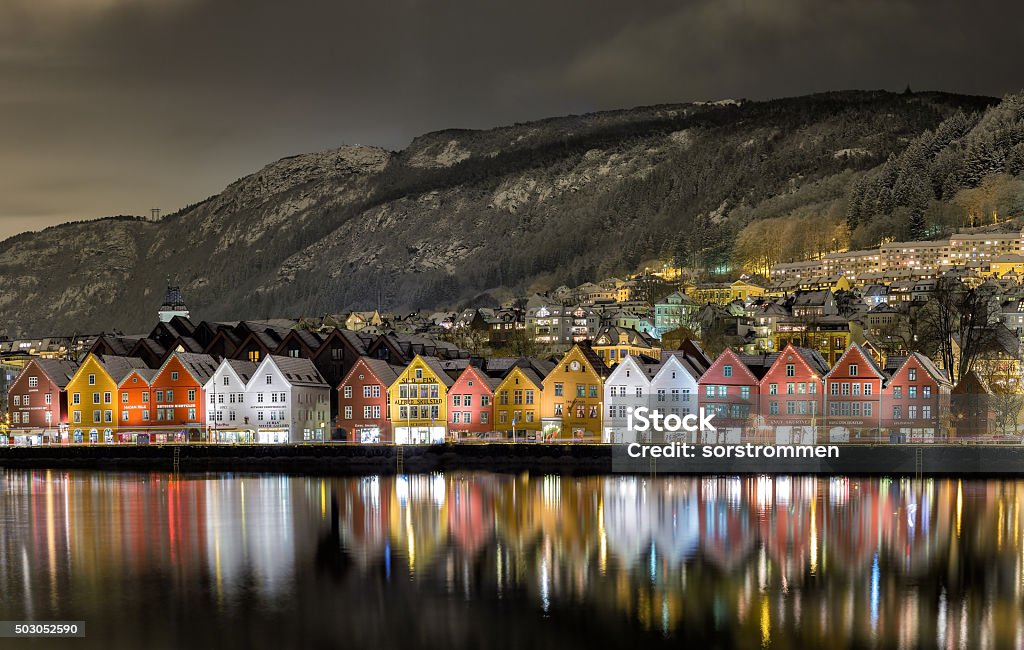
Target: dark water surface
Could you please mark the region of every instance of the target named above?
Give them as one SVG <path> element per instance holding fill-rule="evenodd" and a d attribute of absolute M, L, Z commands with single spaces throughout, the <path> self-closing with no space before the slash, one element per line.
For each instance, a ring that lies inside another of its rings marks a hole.
<path fill-rule="evenodd" d="M 1022 482 L 788 477 L 735 478 L 570 477 L 468 473 L 350 478 L 33 471 L 0 472 L 0 620 L 86 620 L 87 638 L 50 641 L 0 640 L 0 647 L 115 648 L 578 648 L 686 646 L 705 648 L 1019 648 L 1024 640 Z"/>

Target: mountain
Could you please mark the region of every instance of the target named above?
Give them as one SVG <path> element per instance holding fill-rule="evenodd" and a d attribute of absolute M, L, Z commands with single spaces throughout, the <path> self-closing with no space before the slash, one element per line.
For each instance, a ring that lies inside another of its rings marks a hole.
<path fill-rule="evenodd" d="M 155 222 L 131 216 L 65 224 L 0 242 L 0 330 L 8 335 L 82 332 L 116 328 L 130 333 L 150 328 L 168 276 L 180 283 L 195 317 L 212 320 L 325 314 L 380 305 L 390 310 L 451 306 L 489 291 L 492 295 L 597 279 L 631 271 L 655 257 L 720 269 L 747 263 L 735 249 L 739 235 L 755 221 L 801 218 L 805 224 L 845 224 L 848 195 L 905 152 L 909 144 L 959 114 L 973 124 L 999 100 L 938 93 L 897 94 L 876 91 L 831 93 L 763 102 L 741 101 L 657 106 L 556 118 L 481 131 L 449 130 L 422 135 L 400 152 L 356 145 L 282 159 L 228 186 L 222 193 Z M 792 246 L 784 255 L 804 254 Z"/>

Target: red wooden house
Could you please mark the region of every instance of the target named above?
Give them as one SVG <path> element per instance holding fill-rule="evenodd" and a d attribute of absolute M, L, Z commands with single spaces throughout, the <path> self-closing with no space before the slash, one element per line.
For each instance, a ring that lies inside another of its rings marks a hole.
<path fill-rule="evenodd" d="M 153 425 L 183 438 L 186 433 L 192 438 L 200 438 L 205 420 L 205 401 L 203 397 L 203 388 L 215 372 L 218 365 L 211 355 L 183 352 L 175 352 L 168 357 L 152 381 Z"/>
<path fill-rule="evenodd" d="M 338 425 L 345 439 L 353 442 L 370 443 L 393 442 L 393 431 L 389 413 L 388 392 L 389 386 L 396 381 L 403 369 L 389 364 L 383 360 L 363 356 L 356 359 L 355 363 L 338 386 Z"/>
<path fill-rule="evenodd" d="M 753 433 L 757 411 L 760 375 L 767 369 L 767 358 L 772 355 L 743 357 L 730 349 L 725 349 L 701 377 L 698 383 L 698 405 L 714 417 L 715 432 L 702 432 L 700 440 L 704 442 L 737 443 Z"/>
<path fill-rule="evenodd" d="M 135 442 L 137 433 L 148 433 L 153 424 L 153 404 L 152 383 L 158 371 L 150 368 L 135 368 L 125 376 L 118 385 L 118 404 L 119 442 Z"/>
<path fill-rule="evenodd" d="M 487 376 L 478 366 L 469 365 L 459 375 L 448 392 L 449 435 L 460 437 L 473 436 L 494 431 L 494 391 L 501 380 Z"/>
<path fill-rule="evenodd" d="M 68 422 L 68 405 L 66 389 L 68 383 L 77 370 L 78 364 L 72 361 L 53 359 L 33 358 L 25 367 L 8 389 L 8 406 L 10 418 L 10 434 L 16 439 L 31 436 L 39 436 L 41 441 L 67 441 L 66 426 Z M 66 431 L 64 436 L 59 435 L 61 430 Z"/>
<path fill-rule="evenodd" d="M 889 357 L 886 368 L 892 372 L 883 390 L 882 403 L 883 426 L 887 429 L 891 441 L 897 442 L 929 440 L 947 435 L 949 426 L 951 385 L 945 374 L 925 355 L 915 352 L 906 357 Z"/>
<path fill-rule="evenodd" d="M 829 370 L 827 362 L 816 350 L 789 344 L 778 355 L 760 382 L 760 414 L 766 428 L 767 440 L 773 440 L 777 444 L 813 444 L 817 441 L 816 434 L 822 425 L 824 377 Z"/>
<path fill-rule="evenodd" d="M 825 377 L 825 397 L 827 406 L 825 412 L 825 431 L 829 441 L 846 442 L 852 439 L 878 438 L 881 434 L 881 403 L 882 389 L 886 376 L 869 352 L 854 342 L 847 349 Z"/>

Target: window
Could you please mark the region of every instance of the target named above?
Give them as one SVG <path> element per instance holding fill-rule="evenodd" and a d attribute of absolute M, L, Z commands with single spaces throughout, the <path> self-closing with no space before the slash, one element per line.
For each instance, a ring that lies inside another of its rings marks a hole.
<path fill-rule="evenodd" d="M 20 395 L 15 394 L 13 399 L 15 407 L 16 406 L 20 406 Z"/>
<path fill-rule="evenodd" d="M 586 398 L 586 386 L 583 384 L 576 384 L 576 396 L 579 398 Z"/>
<path fill-rule="evenodd" d="M 364 385 L 363 388 L 363 398 L 370 398 L 371 396 L 371 386 L 369 385 Z"/>
<path fill-rule="evenodd" d="M 353 406 L 345 406 L 344 411 L 344 418 L 348 420 L 352 419 L 353 410 Z M 406 407 L 402 407 L 403 412 Z M 403 413 L 402 417 L 405 417 Z"/>
<path fill-rule="evenodd" d="M 49 405 L 52 404 L 52 395 L 51 393 L 47 393 L 44 400 L 45 404 Z"/>
<path fill-rule="evenodd" d="M 80 404 L 81 402 L 81 398 L 80 393 L 77 392 L 72 394 L 72 403 L 76 405 Z"/>
<path fill-rule="evenodd" d="M 769 405 L 769 413 L 772 415 L 778 415 L 779 411 L 779 406 L 777 401 L 771 401 Z"/>
<path fill-rule="evenodd" d="M 916 419 L 917 415 L 917 405 L 909 405 L 908 408 L 908 419 Z"/>
<path fill-rule="evenodd" d="M 194 422 L 197 418 L 196 417 L 196 409 L 194 408 L 189 408 L 188 411 L 187 418 L 190 422 Z"/>
<path fill-rule="evenodd" d="M 423 370 L 420 368 L 416 368 L 415 371 L 415 378 L 418 379 L 422 379 L 423 377 Z"/>
<path fill-rule="evenodd" d="M 267 374 L 266 377 L 266 384 L 268 385 L 272 384 L 272 382 L 273 378 L 271 374 Z"/>
<path fill-rule="evenodd" d="M 227 386 L 229 385 L 229 377 L 225 375 L 222 380 L 222 385 Z"/>
<path fill-rule="evenodd" d="M 108 404 L 112 403 L 112 396 L 111 392 L 104 392 L 103 398 L 103 402 L 104 404 Z"/>
<path fill-rule="evenodd" d="M 81 423 L 82 421 L 82 412 L 77 410 L 73 412 L 73 419 L 74 423 Z"/>
<path fill-rule="evenodd" d="M 29 377 L 28 380 L 28 384 L 29 388 L 37 388 L 38 386 L 38 377 Z"/>
<path fill-rule="evenodd" d="M 128 403 L 128 393 L 123 391 L 121 393 L 121 403 L 125 404 Z"/>
<path fill-rule="evenodd" d="M 745 400 L 750 399 L 750 386 L 741 386 L 740 389 L 740 397 Z"/>
<path fill-rule="evenodd" d="M 732 377 L 733 373 L 733 368 L 731 364 L 727 364 L 723 366 L 723 377 Z"/>
<path fill-rule="evenodd" d="M 716 393 L 716 387 L 713 385 L 705 385 L 705 394 L 706 398 L 714 398 Z"/>
<path fill-rule="evenodd" d="M 871 383 L 865 382 L 863 385 L 863 394 L 866 396 L 872 396 L 873 387 Z"/>
<path fill-rule="evenodd" d="M 348 399 L 352 398 L 353 392 L 352 386 L 346 385 L 343 390 L 344 399 Z M 407 392 L 403 389 L 406 389 L 406 386 L 401 386 L 400 393 Z M 400 397 L 406 397 L 406 395 L 400 394 Z"/>
<path fill-rule="evenodd" d="M 786 384 L 786 393 L 787 395 L 791 395 L 795 394 L 795 384 L 791 382 L 790 382 Z"/>
<path fill-rule="evenodd" d="M 472 405 L 472 395 L 468 394 L 463 396 L 463 405 L 466 407 L 471 407 Z"/>
<path fill-rule="evenodd" d="M 660 402 L 664 402 L 665 400 L 666 394 L 666 390 L 664 389 L 658 389 L 657 392 L 657 401 Z"/>
<path fill-rule="evenodd" d="M 791 400 L 786 402 L 786 415 L 795 415 L 795 402 Z"/>
<path fill-rule="evenodd" d="M 852 377 L 856 377 L 858 374 L 858 368 L 857 364 L 850 364 L 849 369 L 849 376 Z"/>
<path fill-rule="evenodd" d="M 453 406 L 461 406 L 461 395 L 457 394 L 452 395 L 453 402 Z M 453 422 L 457 422 L 457 420 L 453 420 Z"/>
<path fill-rule="evenodd" d="M 917 369 L 915 368 L 912 368 L 908 369 L 908 377 L 909 381 L 916 381 L 917 377 Z"/>
<path fill-rule="evenodd" d="M 534 390 L 528 388 L 525 392 L 525 402 L 528 406 L 534 404 Z"/>
<path fill-rule="evenodd" d="M 931 396 L 931 387 L 929 386 L 923 386 L 921 390 L 922 392 L 922 398 L 930 398 Z"/>
<path fill-rule="evenodd" d="M 172 381 L 177 381 L 179 378 L 179 373 L 176 371 L 171 371 L 170 376 Z"/>
<path fill-rule="evenodd" d="M 718 395 L 721 399 L 722 398 L 726 397 L 728 393 L 728 387 L 724 385 L 720 385 L 719 387 L 718 385 Z"/>
<path fill-rule="evenodd" d="M 893 389 L 893 398 L 896 399 L 902 399 L 902 387 L 900 386 L 894 386 Z"/>
<path fill-rule="evenodd" d="M 909 386 L 908 389 L 908 399 L 915 399 L 917 396 L 917 387 L 915 386 Z"/>
<path fill-rule="evenodd" d="M 462 414 L 463 416 L 463 422 L 466 424 L 471 424 L 472 422 L 472 413 L 470 412 L 465 412 L 465 410 Z"/>
<path fill-rule="evenodd" d="M 174 400 L 173 394 L 173 390 L 168 389 L 166 392 L 166 398 L 167 402 L 173 402 Z"/>
<path fill-rule="evenodd" d="M 482 395 L 481 398 L 481 405 L 482 407 L 486 407 L 490 406 L 491 399 L 489 395 Z"/>
<path fill-rule="evenodd" d="M 485 411 L 480 413 L 480 423 L 483 424 L 487 424 L 488 422 L 488 413 Z"/>
<path fill-rule="evenodd" d="M 863 410 L 864 416 L 869 417 L 872 415 L 872 403 L 868 402 L 863 404 Z"/>
<path fill-rule="evenodd" d="M 674 402 L 678 402 L 680 398 L 680 393 L 679 389 L 673 389 L 671 390 L 672 400 Z"/>
<path fill-rule="evenodd" d="M 830 384 L 830 389 L 829 391 L 831 396 L 837 396 L 839 393 L 839 384 L 838 382 L 834 382 Z"/>
<path fill-rule="evenodd" d="M 156 393 L 155 398 L 157 402 L 163 402 L 164 400 L 164 394 L 162 390 L 157 390 Z"/>
<path fill-rule="evenodd" d="M 931 412 L 932 410 L 930 405 L 926 405 L 921 407 L 921 415 L 923 419 L 931 419 Z"/>
<path fill-rule="evenodd" d="M 769 386 L 769 395 L 777 395 L 778 393 L 778 384 L 774 383 L 770 383 Z"/>
<path fill-rule="evenodd" d="M 97 404 L 101 403 L 100 398 L 100 393 L 98 392 L 94 392 L 93 395 L 93 399 L 92 404 Z"/>
<path fill-rule="evenodd" d="M 113 421 L 112 410 L 105 410 L 104 413 L 104 422 L 107 423 L 112 423 Z"/>
<path fill-rule="evenodd" d="M 96 375 L 94 374 L 89 374 L 88 377 L 88 385 L 95 385 L 96 383 Z"/>
<path fill-rule="evenodd" d="M 902 407 L 898 405 L 894 405 L 896 406 L 893 406 L 893 418 L 896 419 L 901 419 L 902 417 Z"/>
<path fill-rule="evenodd" d="M 785 369 L 786 377 L 795 377 L 795 364 L 786 364 Z"/>
<path fill-rule="evenodd" d="M 455 424 L 460 424 L 461 422 L 461 416 L 460 412 L 456 411 L 453 411 L 452 416 L 452 423 Z"/>
<path fill-rule="evenodd" d="M 844 396 L 849 396 L 850 394 L 850 384 L 847 382 L 842 382 L 841 387 L 841 394 Z"/>

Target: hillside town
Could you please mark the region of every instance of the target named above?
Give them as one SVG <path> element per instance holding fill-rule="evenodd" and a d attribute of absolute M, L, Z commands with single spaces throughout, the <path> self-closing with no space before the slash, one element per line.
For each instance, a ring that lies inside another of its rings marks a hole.
<path fill-rule="evenodd" d="M 152 332 L 133 336 L 114 333 L 0 341 L 6 403 L 4 444 L 185 442 L 268 443 L 336 441 L 411 444 L 467 440 L 630 442 L 639 438 L 628 426 L 628 414 L 640 406 L 682 416 L 704 410 L 715 414 L 714 431 L 646 436 L 648 440 L 733 443 L 892 442 L 934 440 L 1015 439 L 1024 407 L 1021 383 L 1021 344 L 1024 329 L 1024 233 L 981 233 L 923 242 L 887 242 L 876 250 L 827 254 L 816 260 L 772 266 L 768 277 L 744 275 L 729 282 L 698 282 L 696 272 L 671 266 L 521 297 L 499 306 L 399 316 L 372 309 L 336 317 L 227 322 L 193 321 L 180 288 L 169 285 Z"/>

